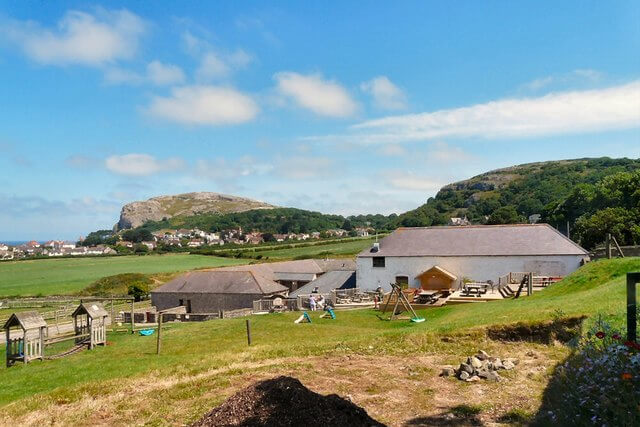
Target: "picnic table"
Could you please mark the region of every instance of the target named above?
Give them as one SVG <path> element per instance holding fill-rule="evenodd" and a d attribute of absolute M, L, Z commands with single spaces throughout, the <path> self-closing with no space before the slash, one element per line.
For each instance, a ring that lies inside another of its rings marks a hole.
<path fill-rule="evenodd" d="M 421 291 L 415 294 L 414 296 L 414 300 L 419 304 L 428 304 L 435 303 L 438 299 L 439 295 L 439 291 L 433 291 L 421 290 Z"/>
<path fill-rule="evenodd" d="M 462 292 L 463 296 L 470 296 L 474 293 L 476 297 L 480 297 L 487 292 L 487 289 L 490 285 L 487 283 L 465 283 Z"/>

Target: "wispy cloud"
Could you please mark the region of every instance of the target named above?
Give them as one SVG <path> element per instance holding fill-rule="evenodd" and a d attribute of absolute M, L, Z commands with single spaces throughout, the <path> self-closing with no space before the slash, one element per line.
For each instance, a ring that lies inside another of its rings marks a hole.
<path fill-rule="evenodd" d="M 436 142 L 429 147 L 426 156 L 428 160 L 435 161 L 441 164 L 446 164 L 458 162 L 467 162 L 475 158 L 459 147 L 452 146 L 444 142 Z"/>
<path fill-rule="evenodd" d="M 561 73 L 538 78 L 523 85 L 522 88 L 528 91 L 538 91 L 553 85 L 563 84 L 563 85 L 579 83 L 594 83 L 600 81 L 604 74 L 594 69 L 578 69 L 567 73 Z"/>
<path fill-rule="evenodd" d="M 155 117 L 189 125 L 226 125 L 243 123 L 251 120 L 259 113 L 259 107 L 251 97 L 232 88 L 211 86 L 185 86 L 172 89 L 171 96 L 166 97 L 158 96 L 154 97 L 147 109 L 148 113 Z"/>
<path fill-rule="evenodd" d="M 126 10 L 110 11 L 100 8 L 93 14 L 80 11 L 68 11 L 53 29 L 43 27 L 38 22 L 12 20 L 0 24 L 0 33 L 20 47 L 28 57 L 39 63 L 60 65 L 77 64 L 92 66 L 99 66 L 119 60 L 132 58 L 136 52 L 140 38 L 146 32 L 146 24 L 140 17 Z"/>
<path fill-rule="evenodd" d="M 109 84 L 128 84 L 132 85 L 151 84 L 158 86 L 180 84 L 185 81 L 185 75 L 182 69 L 178 65 L 162 63 L 156 59 L 147 64 L 146 73 L 140 73 L 119 67 L 110 67 L 105 70 L 104 79 Z"/>
<path fill-rule="evenodd" d="M 175 157 L 162 160 L 148 154 L 131 153 L 123 155 L 115 155 L 108 157 L 105 161 L 105 165 L 106 169 L 118 175 L 133 176 L 146 176 L 156 174 L 162 172 L 173 172 L 184 168 L 185 164 L 184 160 Z"/>
<path fill-rule="evenodd" d="M 384 76 L 379 76 L 361 84 L 361 90 L 372 96 L 374 104 L 377 108 L 391 110 L 399 110 L 407 108 L 407 97 L 403 90 L 390 81 L 388 77 Z"/>
<path fill-rule="evenodd" d="M 324 79 L 321 75 L 317 74 L 305 75 L 293 72 L 279 72 L 274 77 L 277 83 L 277 91 L 282 95 L 293 100 L 297 105 L 313 112 L 318 115 L 330 117 L 348 117 L 353 115 L 357 110 L 357 105 L 345 88 L 336 82 Z"/>
<path fill-rule="evenodd" d="M 335 176 L 336 172 L 336 162 L 330 158 L 322 156 L 307 156 L 296 155 L 292 156 L 279 156 L 275 159 L 274 176 L 295 180 L 304 180 L 324 178 L 328 177 Z"/>
<path fill-rule="evenodd" d="M 433 192 L 437 191 L 442 187 L 442 183 L 431 178 L 419 175 L 403 170 L 388 170 L 381 173 L 383 177 L 392 188 L 403 190 L 418 191 Z"/>
<path fill-rule="evenodd" d="M 503 138 L 518 138 L 636 128 L 640 126 L 640 80 L 623 85 L 593 90 L 558 92 L 539 97 L 503 99 L 467 107 L 416 114 L 393 116 L 368 121 L 352 126 L 348 134 L 312 137 L 305 139 L 319 141 L 329 141 L 364 144 L 383 143 L 394 143 L 449 138 L 477 137 L 490 139 Z"/>
<path fill-rule="evenodd" d="M 147 66 L 147 76 L 151 82 L 157 85 L 164 85 L 179 84 L 184 82 L 185 76 L 182 70 L 179 66 L 171 64 L 165 64 L 156 60 L 151 62 Z"/>
<path fill-rule="evenodd" d="M 5 194 L 0 194 L 0 205 L 4 207 L 0 215 L 4 215 L 14 217 L 23 217 L 42 216 L 50 218 L 58 216 L 79 215 L 91 216 L 96 214 L 117 212 L 118 204 L 108 200 L 96 199 L 90 196 L 72 199 L 70 201 L 52 200 L 37 196 L 21 196 Z"/>

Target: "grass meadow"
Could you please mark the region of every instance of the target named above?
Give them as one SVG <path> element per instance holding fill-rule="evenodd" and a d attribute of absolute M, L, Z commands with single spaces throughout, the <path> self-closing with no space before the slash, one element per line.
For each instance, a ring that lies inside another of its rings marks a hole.
<path fill-rule="evenodd" d="M 312 312 L 312 324 L 293 324 L 299 313 L 251 315 L 253 346 L 246 345 L 245 318 L 216 320 L 199 323 L 169 324 L 163 332 L 163 352 L 157 356 L 155 334 L 150 337 L 120 333 L 109 335 L 109 345 L 65 358 L 0 369 L 3 386 L 0 390 L 0 424 L 74 423 L 141 424 L 178 424 L 192 422 L 235 390 L 255 380 L 280 374 L 294 375 L 317 392 L 349 395 L 375 417 L 391 425 L 404 425 L 413 415 L 426 414 L 432 418 L 462 411 L 451 402 L 473 401 L 471 410 L 480 421 L 495 421 L 499 418 L 523 420 L 535 413 L 554 366 L 566 358 L 570 350 L 562 344 L 543 344 L 535 341 L 503 342 L 489 339 L 486 330 L 489 326 L 544 322 L 561 317 L 589 316 L 588 325 L 598 314 L 621 322 L 625 309 L 625 272 L 640 271 L 640 257 L 590 263 L 564 280 L 530 297 L 486 303 L 453 305 L 419 311 L 427 322 L 416 324 L 401 320 L 392 322 L 380 320 L 374 310 L 337 311 L 337 320 L 320 319 Z M 506 372 L 503 383 L 466 383 L 437 376 L 439 366 L 459 363 L 465 355 L 473 354 L 479 348 L 502 357 L 520 357 L 521 363 L 519 370 Z"/>
<path fill-rule="evenodd" d="M 92 257 L 53 259 L 42 259 L 4 262 L 0 262 L 0 296 L 43 296 L 68 294 L 78 292 L 99 278 L 124 273 L 142 273 L 147 274 L 177 272 L 201 268 L 243 264 L 246 260 L 208 256 L 183 254 L 104 257 Z"/>

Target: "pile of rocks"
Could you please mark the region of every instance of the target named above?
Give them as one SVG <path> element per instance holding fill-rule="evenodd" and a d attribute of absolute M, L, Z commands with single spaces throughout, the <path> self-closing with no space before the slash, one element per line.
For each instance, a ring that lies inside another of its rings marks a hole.
<path fill-rule="evenodd" d="M 475 355 L 468 357 L 465 363 L 461 363 L 457 369 L 450 366 L 444 367 L 440 376 L 456 376 L 458 379 L 469 382 L 478 381 L 481 379 L 498 382 L 502 379 L 498 372 L 500 370 L 511 370 L 518 364 L 518 360 L 510 358 L 504 359 L 489 356 L 485 351 L 481 350 Z"/>

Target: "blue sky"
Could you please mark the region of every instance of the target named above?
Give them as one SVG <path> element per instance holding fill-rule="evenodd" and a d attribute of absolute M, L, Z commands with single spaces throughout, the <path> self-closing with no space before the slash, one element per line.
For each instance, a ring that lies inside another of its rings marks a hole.
<path fill-rule="evenodd" d="M 250 197 L 281 205 L 341 214 L 402 212 L 420 206 L 444 184 L 492 169 L 526 162 L 591 156 L 640 157 L 640 2 L 467 2 L 399 2 L 390 7 L 381 2 L 279 2 L 112 2 L 88 5 L 84 2 L 13 2 L 0 5 L 0 240 L 72 238 L 99 228 L 111 228 L 123 203 L 159 195 L 196 191 L 214 191 Z"/>

